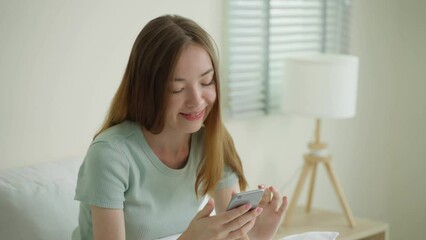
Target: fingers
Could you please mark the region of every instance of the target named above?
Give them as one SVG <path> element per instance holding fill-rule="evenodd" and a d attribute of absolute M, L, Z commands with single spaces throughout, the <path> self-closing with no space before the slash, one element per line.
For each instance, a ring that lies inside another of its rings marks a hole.
<path fill-rule="evenodd" d="M 214 199 L 209 199 L 206 205 L 200 210 L 192 221 L 187 229 L 183 234 L 189 239 L 238 239 L 242 237 L 247 237 L 247 233 L 254 227 L 256 219 L 262 212 L 263 208 L 258 207 L 250 211 L 251 206 L 250 204 L 246 204 L 228 211 L 220 213 L 214 216 L 210 216 L 210 215 L 214 208 Z"/>
<path fill-rule="evenodd" d="M 228 235 L 227 239 L 240 239 L 248 233 L 253 227 L 255 223 L 255 219 L 253 220 L 252 220 L 247 223 L 239 229 L 231 232 Z"/>
<path fill-rule="evenodd" d="M 251 204 L 245 204 L 243 205 L 238 207 L 227 211 L 223 213 L 225 216 L 224 224 L 225 223 L 232 221 L 237 218 L 249 211 L 251 207 Z"/>
<path fill-rule="evenodd" d="M 210 215 L 214 209 L 214 199 L 209 199 L 208 201 L 202 210 L 199 211 L 195 217 L 196 219 L 201 218 L 210 216 Z"/>
<path fill-rule="evenodd" d="M 285 195 L 282 199 L 282 203 L 279 209 L 278 210 L 278 214 L 280 215 L 284 215 L 285 212 L 287 208 L 288 204 L 288 199 Z"/>
<path fill-rule="evenodd" d="M 263 207 L 271 207 L 275 211 L 284 213 L 287 207 L 288 203 L 287 197 L 281 197 L 281 195 L 279 191 L 275 187 L 271 186 L 267 188 L 262 184 L 263 185 L 258 185 L 259 190 L 260 189 L 265 189 L 264 194 L 262 198 L 260 206 Z"/>
<path fill-rule="evenodd" d="M 262 197 L 261 203 L 264 204 L 269 204 L 269 203 L 271 199 L 271 191 L 270 193 L 269 188 L 266 188 L 264 191 L 264 193 Z"/>
<path fill-rule="evenodd" d="M 281 197 L 281 196 L 277 189 L 271 186 L 271 187 L 268 188 L 269 190 L 272 194 L 271 202 L 270 203 L 275 210 L 277 210 L 278 207 L 280 203 Z"/>
<path fill-rule="evenodd" d="M 244 227 L 248 228 L 247 227 L 246 225 L 250 222 L 255 220 L 257 216 L 258 216 L 262 213 L 263 209 L 258 207 L 241 215 L 240 216 L 225 224 L 225 229 L 230 232 L 239 231 L 241 231 Z"/>

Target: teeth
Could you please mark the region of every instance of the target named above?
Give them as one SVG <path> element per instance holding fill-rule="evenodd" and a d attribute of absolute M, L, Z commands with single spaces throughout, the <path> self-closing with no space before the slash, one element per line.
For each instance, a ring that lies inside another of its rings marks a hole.
<path fill-rule="evenodd" d="M 203 111 L 196 113 L 192 114 L 188 114 L 188 115 L 193 116 L 199 116 L 202 112 Z"/>

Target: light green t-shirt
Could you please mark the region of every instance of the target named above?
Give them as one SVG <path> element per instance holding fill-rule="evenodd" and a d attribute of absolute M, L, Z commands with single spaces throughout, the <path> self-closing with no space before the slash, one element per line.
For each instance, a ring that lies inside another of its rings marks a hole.
<path fill-rule="evenodd" d="M 186 165 L 181 169 L 172 169 L 163 164 L 156 156 L 148 145 L 138 124 L 126 121 L 101 133 L 92 143 L 83 162 L 79 172 L 75 198 L 80 201 L 79 225 L 72 235 L 72 240 L 88 240 L 93 239 L 93 233 L 90 209 L 92 205 L 104 208 L 124 209 L 126 240 L 142 240 L 159 238 L 183 232 L 197 212 L 202 200 L 196 198 L 194 188 L 198 166 L 203 159 L 203 129 L 191 135 L 191 142 L 190 153 Z M 235 184 L 238 180 L 235 174 L 226 168 L 217 188 L 229 187 Z"/>

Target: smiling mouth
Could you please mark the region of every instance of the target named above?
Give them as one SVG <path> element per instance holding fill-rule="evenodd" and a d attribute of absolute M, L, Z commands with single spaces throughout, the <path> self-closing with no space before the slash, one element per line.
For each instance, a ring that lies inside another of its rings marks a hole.
<path fill-rule="evenodd" d="M 193 121 L 203 118 L 205 111 L 206 110 L 202 110 L 202 111 L 194 113 L 188 113 L 190 114 L 184 113 L 180 113 L 184 118 L 188 120 Z"/>

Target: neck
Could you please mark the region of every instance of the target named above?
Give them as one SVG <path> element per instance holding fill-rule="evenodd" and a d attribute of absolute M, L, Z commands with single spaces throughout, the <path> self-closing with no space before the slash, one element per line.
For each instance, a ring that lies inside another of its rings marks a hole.
<path fill-rule="evenodd" d="M 145 138 L 148 144 L 158 158 L 162 162 L 167 166 L 175 169 L 182 168 L 186 163 L 189 155 L 190 145 L 190 134 L 183 134 L 179 135 L 175 134 L 171 135 L 163 132 L 159 134 L 153 134 L 145 129 L 143 128 L 142 130 Z"/>

